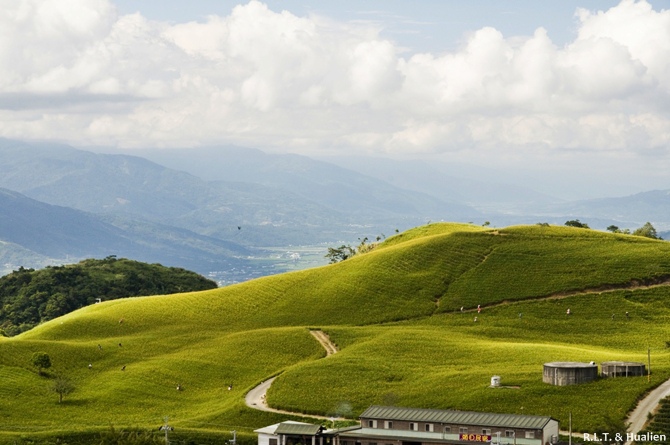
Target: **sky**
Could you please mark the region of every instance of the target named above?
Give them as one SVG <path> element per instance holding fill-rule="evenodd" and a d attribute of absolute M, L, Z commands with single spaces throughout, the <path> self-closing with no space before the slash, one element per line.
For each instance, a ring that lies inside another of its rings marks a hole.
<path fill-rule="evenodd" d="M 667 172 L 670 167 L 670 0 L 574 0 L 543 2 L 520 0 L 333 1 L 302 0 L 233 2 L 226 0 L 6 0 L 0 13 L 0 137 L 28 140 L 52 140 L 85 147 L 158 148 L 234 145 L 310 155 L 362 155 L 447 160 L 504 168 L 509 172 L 561 177 L 593 189 L 593 194 L 634 192 L 654 188 L 670 189 Z"/>

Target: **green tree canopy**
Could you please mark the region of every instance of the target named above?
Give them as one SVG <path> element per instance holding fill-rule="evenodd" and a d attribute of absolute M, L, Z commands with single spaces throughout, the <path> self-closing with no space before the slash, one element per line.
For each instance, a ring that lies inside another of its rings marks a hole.
<path fill-rule="evenodd" d="M 654 239 L 663 239 L 658 235 L 656 230 L 650 222 L 647 222 L 641 227 L 635 230 L 632 234 L 637 236 L 641 236 Z"/>
<path fill-rule="evenodd" d="M 329 247 L 328 252 L 325 256 L 331 264 L 339 262 L 348 259 L 356 254 L 356 250 L 349 245 L 342 245 L 337 248 L 333 248 Z"/>
<path fill-rule="evenodd" d="M 574 219 L 576 220 L 570 220 L 565 222 L 565 226 L 566 226 L 589 229 L 590 228 L 588 225 L 588 224 L 580 222 L 579 219 Z"/>
<path fill-rule="evenodd" d="M 51 367 L 51 361 L 50 357 L 47 353 L 43 352 L 36 352 L 32 355 L 31 364 L 37 368 L 39 373 L 42 374 L 44 370 Z"/>
<path fill-rule="evenodd" d="M 49 267 L 39 270 L 21 268 L 8 275 L 0 277 L 0 330 L 11 336 L 29 329 L 40 323 L 63 315 L 100 300 L 109 300 L 128 297 L 165 294 L 212 289 L 218 287 L 215 282 L 193 272 L 180 268 L 166 267 L 159 264 L 149 264 L 111 256 L 104 259 L 87 259 L 77 264 Z"/>

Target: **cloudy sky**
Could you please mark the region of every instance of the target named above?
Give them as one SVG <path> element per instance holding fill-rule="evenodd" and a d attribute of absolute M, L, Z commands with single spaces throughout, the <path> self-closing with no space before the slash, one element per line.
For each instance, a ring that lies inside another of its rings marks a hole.
<path fill-rule="evenodd" d="M 669 188 L 670 148 L 670 0 L 576 1 L 494 0 L 358 1 L 305 0 L 236 2 L 225 0 L 5 0 L 0 11 L 0 137 L 56 140 L 77 146 L 152 147 L 193 147 L 201 145 L 232 144 L 302 154 L 357 154 L 433 158 L 537 170 L 560 169 L 622 181 L 640 181 L 639 188 Z"/>

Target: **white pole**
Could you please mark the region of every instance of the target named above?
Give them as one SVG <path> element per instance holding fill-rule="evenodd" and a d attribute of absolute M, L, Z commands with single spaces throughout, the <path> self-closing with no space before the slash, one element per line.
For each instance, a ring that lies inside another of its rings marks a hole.
<path fill-rule="evenodd" d="M 571 411 L 569 414 L 569 445 L 572 445 L 572 434 L 571 417 Z"/>

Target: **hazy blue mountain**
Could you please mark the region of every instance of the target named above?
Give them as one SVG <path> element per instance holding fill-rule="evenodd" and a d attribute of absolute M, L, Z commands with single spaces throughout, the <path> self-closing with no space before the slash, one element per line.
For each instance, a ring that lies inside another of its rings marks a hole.
<path fill-rule="evenodd" d="M 262 227 L 273 233 L 273 228 L 285 225 L 304 225 L 317 226 L 347 219 L 328 208 L 275 188 L 227 181 L 209 182 L 184 172 L 170 169 L 136 156 L 98 154 L 61 146 L 35 146 L 14 141 L 0 140 L 0 186 L 16 191 L 43 202 L 70 207 L 93 213 L 119 216 L 183 228 L 205 235 L 216 233 L 239 243 L 258 244 L 248 237 L 254 232 L 250 230 L 238 232 L 237 227 Z"/>
<path fill-rule="evenodd" d="M 126 220 L 120 217 L 99 216 L 70 208 L 43 203 L 6 189 L 0 189 L 0 254 L 5 270 L 20 265 L 32 267 L 54 263 L 72 262 L 84 258 L 101 258 L 111 255 L 130 258 L 148 262 L 158 262 L 168 266 L 180 266 L 204 273 L 222 268 L 234 266 L 239 267 L 248 263 L 243 257 L 252 254 L 249 249 L 233 243 L 199 235 L 189 231 L 148 222 Z"/>
<path fill-rule="evenodd" d="M 39 269 L 51 265 L 61 263 L 55 262 L 50 257 L 38 254 L 27 249 L 19 245 L 5 241 L 0 241 L 0 275 L 4 275 L 12 272 L 20 267 Z"/>
<path fill-rule="evenodd" d="M 101 221 L 94 216 L 68 208 L 39 202 L 12 191 L 0 189 L 0 237 L 4 240 L 21 246 L 39 254 L 51 257 L 58 257 L 62 255 L 79 256 L 90 254 L 98 257 L 113 254 L 115 250 L 128 250 L 133 243 L 123 235 L 123 231 Z"/>
<path fill-rule="evenodd" d="M 562 200 L 521 185 L 499 181 L 499 172 L 479 167 L 455 163 L 431 162 L 420 160 L 401 160 L 355 156 L 336 156 L 325 158 L 330 162 L 355 171 L 364 172 L 371 176 L 385 181 L 398 187 L 423 193 L 442 199 L 446 199 L 471 206 L 483 212 L 523 213 L 530 212 L 539 205 L 562 202 Z"/>
<path fill-rule="evenodd" d="M 622 197 L 604 198 L 570 202 L 550 207 L 548 211 L 555 213 L 563 213 L 582 214 L 585 218 L 592 217 L 604 218 L 622 222 L 621 228 L 636 228 L 650 221 L 657 229 L 666 230 L 670 228 L 670 190 L 655 190 Z"/>
<path fill-rule="evenodd" d="M 415 218 L 418 222 L 430 219 L 447 219 L 460 221 L 481 218 L 480 213 L 472 208 L 456 201 L 447 192 L 439 196 L 428 192 L 395 185 L 375 176 L 376 166 L 372 161 L 356 171 L 333 164 L 294 154 L 273 154 L 254 149 L 227 146 L 191 149 L 141 150 L 141 155 L 162 165 L 185 171 L 207 180 L 225 180 L 259 184 L 300 196 L 310 201 L 317 202 L 335 211 L 352 217 L 351 222 L 366 223 L 387 219 Z"/>

